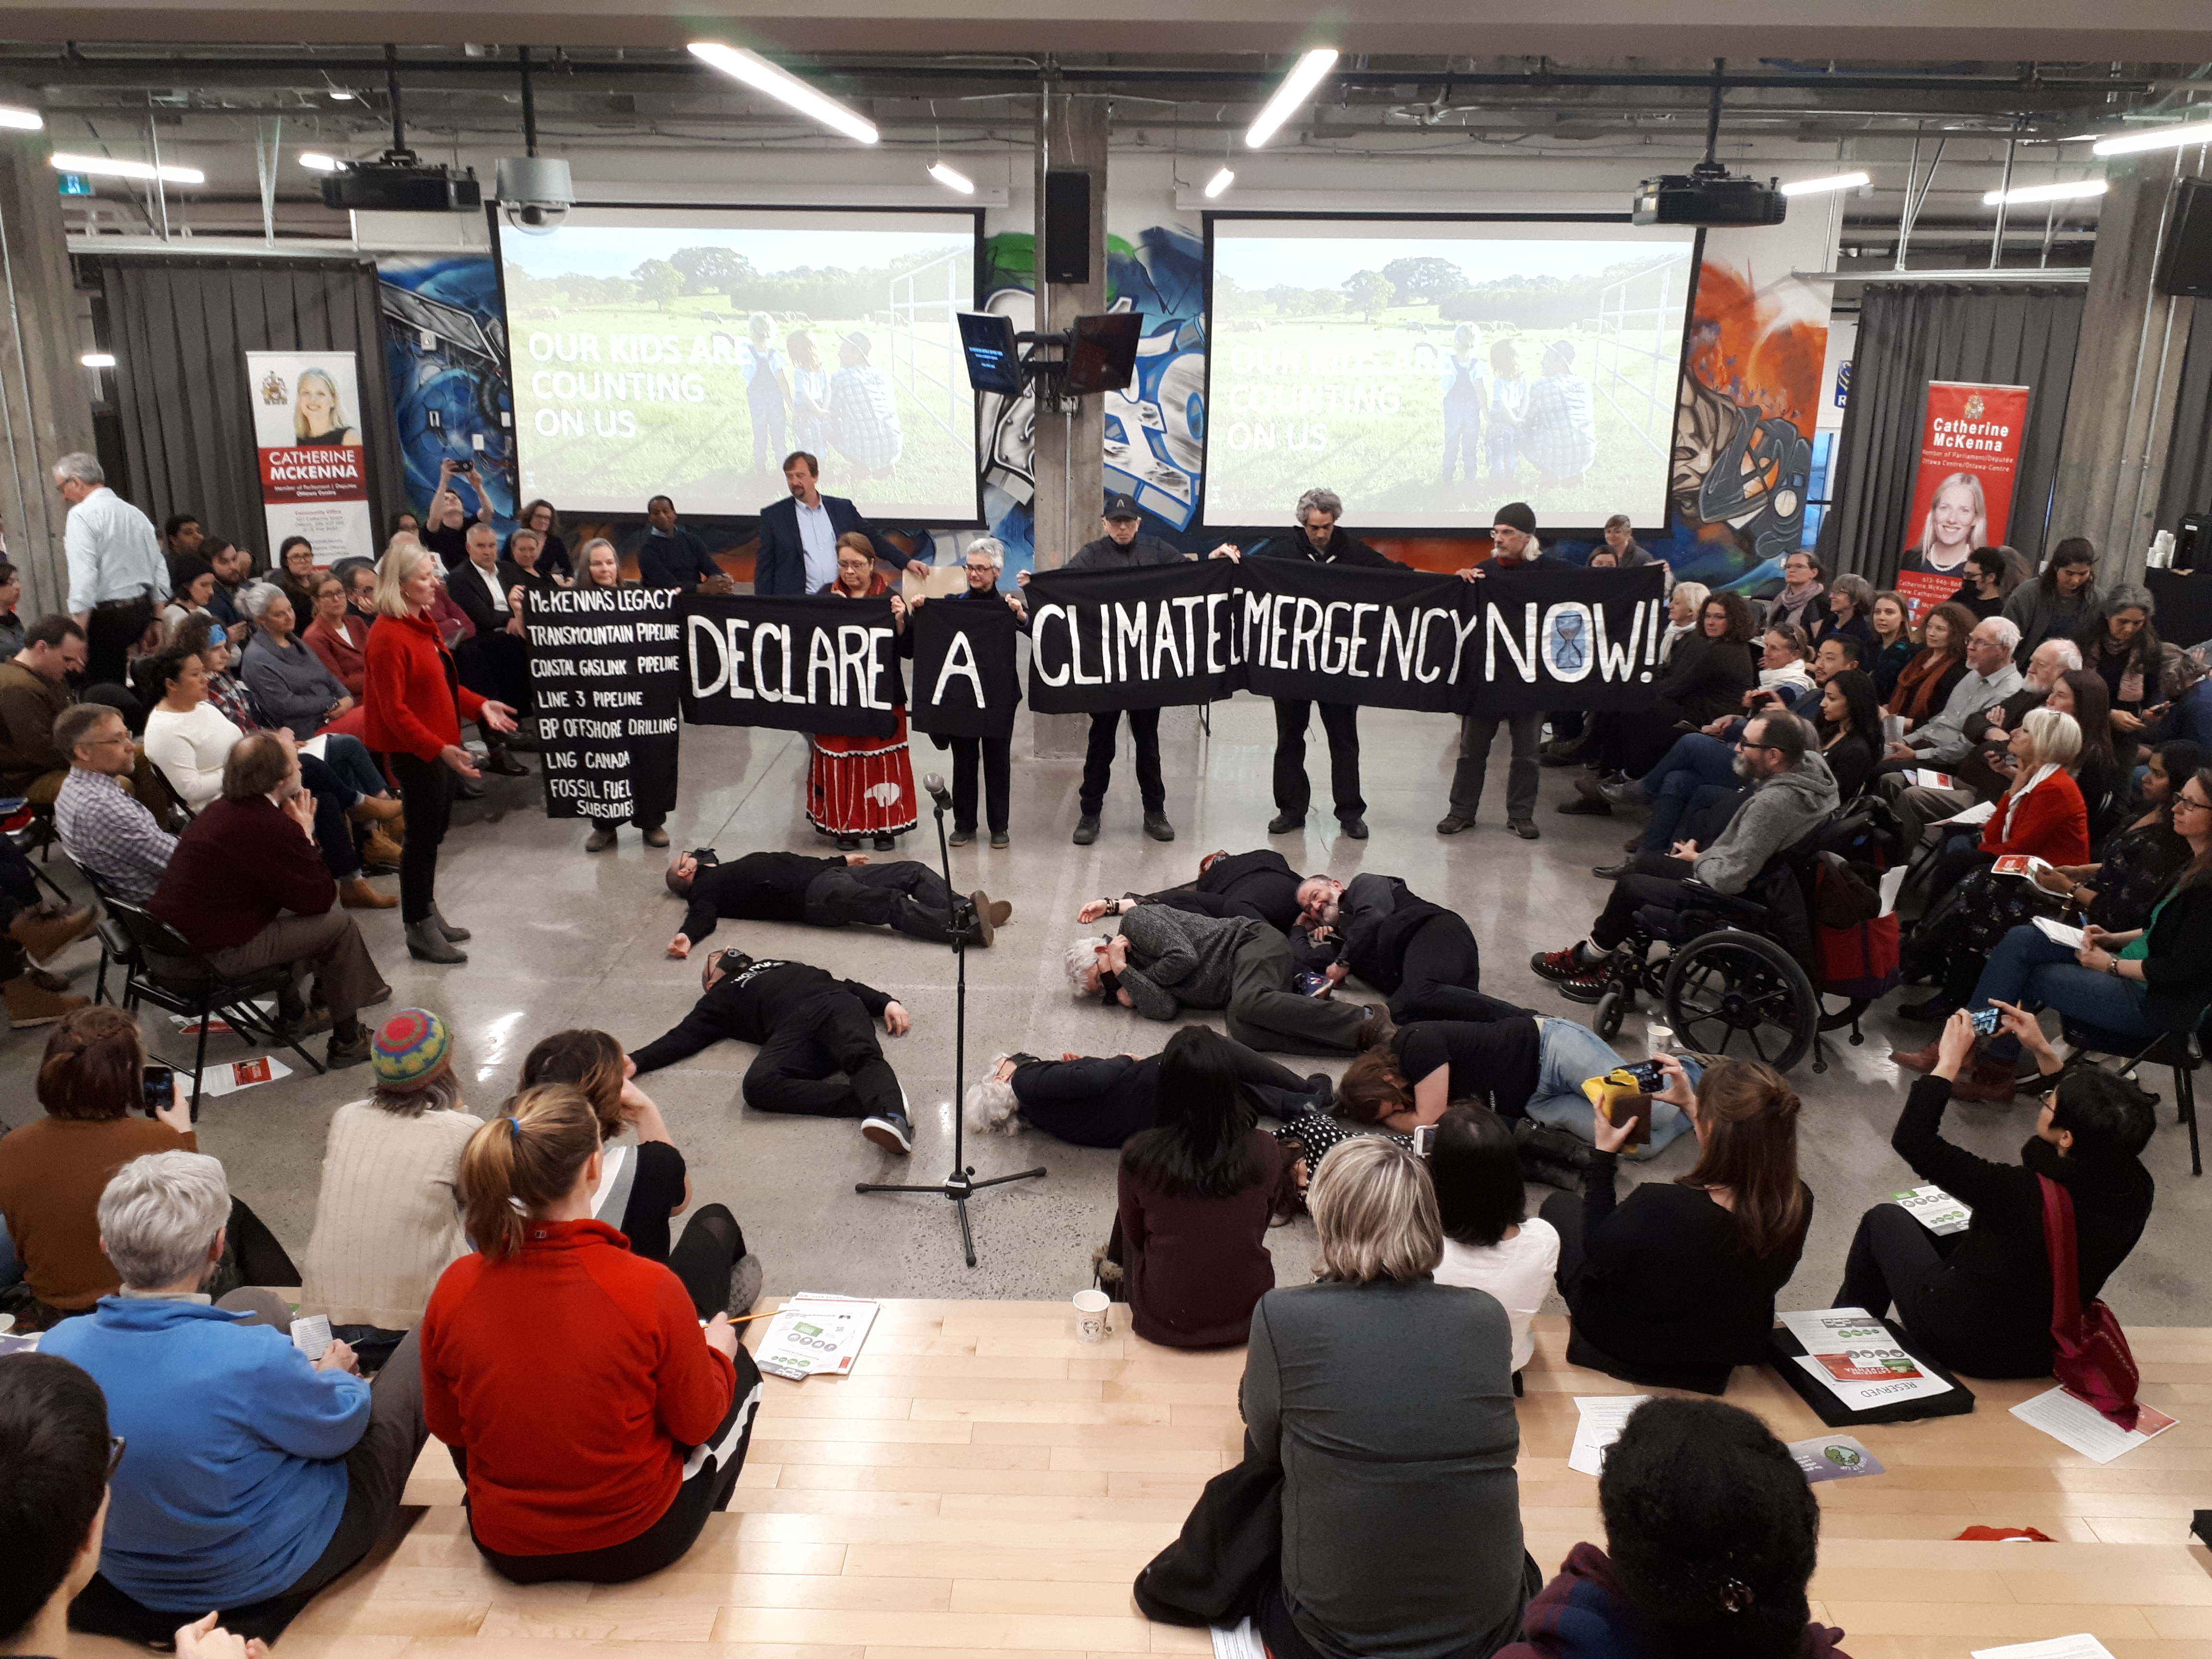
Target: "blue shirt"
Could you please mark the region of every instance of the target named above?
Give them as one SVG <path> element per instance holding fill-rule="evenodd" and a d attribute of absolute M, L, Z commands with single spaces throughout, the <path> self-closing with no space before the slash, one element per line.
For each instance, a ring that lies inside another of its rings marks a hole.
<path fill-rule="evenodd" d="M 369 1385 L 341 1371 L 317 1372 L 283 1333 L 226 1310 L 189 1301 L 103 1297 L 92 1316 L 66 1320 L 43 1338 L 40 1350 L 73 1361 L 91 1375 L 106 1395 L 111 1431 L 130 1443 L 112 1483 L 100 1570 L 121 1590 L 150 1607 L 188 1615 L 258 1601 L 286 1589 L 320 1557 L 337 1527 L 349 1488 L 344 1458 L 366 1431 L 371 1410 Z"/>
<path fill-rule="evenodd" d="M 836 534 L 825 501 L 811 507 L 794 498 L 793 501 L 799 533 L 804 551 L 805 581 L 805 592 L 813 593 L 833 580 L 836 574 Z"/>
<path fill-rule="evenodd" d="M 696 536 L 679 525 L 672 532 L 665 534 L 657 529 L 650 531 L 639 547 L 637 556 L 641 586 L 693 588 L 701 581 L 724 574 Z"/>

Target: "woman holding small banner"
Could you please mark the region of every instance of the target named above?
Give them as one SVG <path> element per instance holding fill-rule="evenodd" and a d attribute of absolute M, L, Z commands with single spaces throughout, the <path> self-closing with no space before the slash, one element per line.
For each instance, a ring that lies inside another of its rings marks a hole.
<path fill-rule="evenodd" d="M 955 847 L 973 843 L 977 830 L 978 772 L 980 767 L 992 848 L 1003 849 L 1010 845 L 1011 747 L 1014 704 L 1019 704 L 1018 685 L 1006 716 L 1006 730 L 998 735 L 980 737 L 950 735 L 937 740 L 950 747 L 953 757 L 954 828 L 949 842 Z M 1004 545 L 995 538 L 984 536 L 970 544 L 964 556 L 967 586 L 945 602 L 989 603 L 1001 599 L 1026 628 L 1026 612 L 1020 595 L 1000 592 L 996 585 L 1004 565 Z M 926 602 L 923 595 L 910 601 L 916 611 Z"/>
<path fill-rule="evenodd" d="M 872 836 L 876 850 L 892 850 L 897 836 L 914 830 L 918 823 L 915 790 L 908 750 L 906 710 L 894 710 L 895 726 L 890 736 L 810 734 L 811 757 L 807 777 L 806 815 L 820 833 L 835 836 L 841 849 L 857 850 L 864 836 Z M 866 534 L 848 532 L 837 539 L 837 576 L 817 592 L 841 598 L 861 599 L 888 594 L 889 580 L 875 569 L 875 547 Z M 900 595 L 890 594 L 895 627 L 904 635 L 907 606 Z"/>

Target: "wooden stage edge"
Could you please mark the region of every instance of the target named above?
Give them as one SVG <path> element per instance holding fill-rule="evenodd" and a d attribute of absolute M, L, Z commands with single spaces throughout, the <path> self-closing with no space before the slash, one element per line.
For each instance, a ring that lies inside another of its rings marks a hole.
<path fill-rule="evenodd" d="M 902 1659 L 1210 1652 L 1207 1632 L 1149 1624 L 1134 1610 L 1128 1587 L 1139 1567 L 1174 1535 L 1204 1481 L 1239 1455 L 1242 1350 L 1188 1354 L 1115 1332 L 1100 1345 L 1079 1345 L 1066 1304 L 886 1301 L 852 1376 L 769 1382 L 734 1503 L 677 1568 L 629 1586 L 510 1586 L 483 1567 L 470 1541 L 452 1464 L 434 1441 L 414 1472 L 402 1516 L 369 1560 L 317 1601 L 276 1648 L 289 1659 L 554 1659 L 565 1655 L 671 1655 L 698 1659 Z M 2173 1429 L 2112 1464 L 2100 1467 L 2011 1416 L 2007 1409 L 2048 1383 L 1978 1382 L 1972 1416 L 1859 1431 L 1887 1473 L 1818 1486 L 1825 1517 L 1814 1614 L 1844 1629 L 1851 1659 L 1960 1659 L 1979 1648 L 2088 1632 L 2120 1659 L 2212 1659 L 2212 1557 L 2188 1540 L 2191 1510 L 2212 1504 L 2212 1329 L 2131 1329 L 2147 1401 L 2179 1419 Z M 1565 1320 L 1543 1318 L 1521 1407 L 1520 1497 L 1528 1549 L 1548 1572 L 1578 1540 L 1602 1540 L 1594 1480 L 1565 1467 L 1580 1395 L 1638 1391 L 1565 1364 Z M 1817 1419 L 1771 1372 L 1744 1369 L 1727 1395 L 1793 1441 L 1824 1432 Z M 1976 1524 L 2039 1528 L 2051 1544 L 1952 1541 Z M 71 1656 L 125 1654 L 125 1644 L 78 1638 Z"/>

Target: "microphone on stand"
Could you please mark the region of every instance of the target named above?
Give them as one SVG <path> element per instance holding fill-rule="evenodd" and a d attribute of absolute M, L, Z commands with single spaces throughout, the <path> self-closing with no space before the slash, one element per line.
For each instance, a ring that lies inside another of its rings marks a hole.
<path fill-rule="evenodd" d="M 922 781 L 924 789 L 939 811 L 951 811 L 952 802 L 942 775 L 933 772 L 925 775 Z"/>

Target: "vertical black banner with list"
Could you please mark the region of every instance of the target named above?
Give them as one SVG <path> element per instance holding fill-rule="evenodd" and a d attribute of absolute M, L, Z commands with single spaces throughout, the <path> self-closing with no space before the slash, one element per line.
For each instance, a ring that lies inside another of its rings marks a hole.
<path fill-rule="evenodd" d="M 528 597 L 526 616 L 532 683 L 537 698 L 547 817 L 615 822 L 665 814 L 677 800 L 681 653 L 678 588 L 575 588 Z"/>

